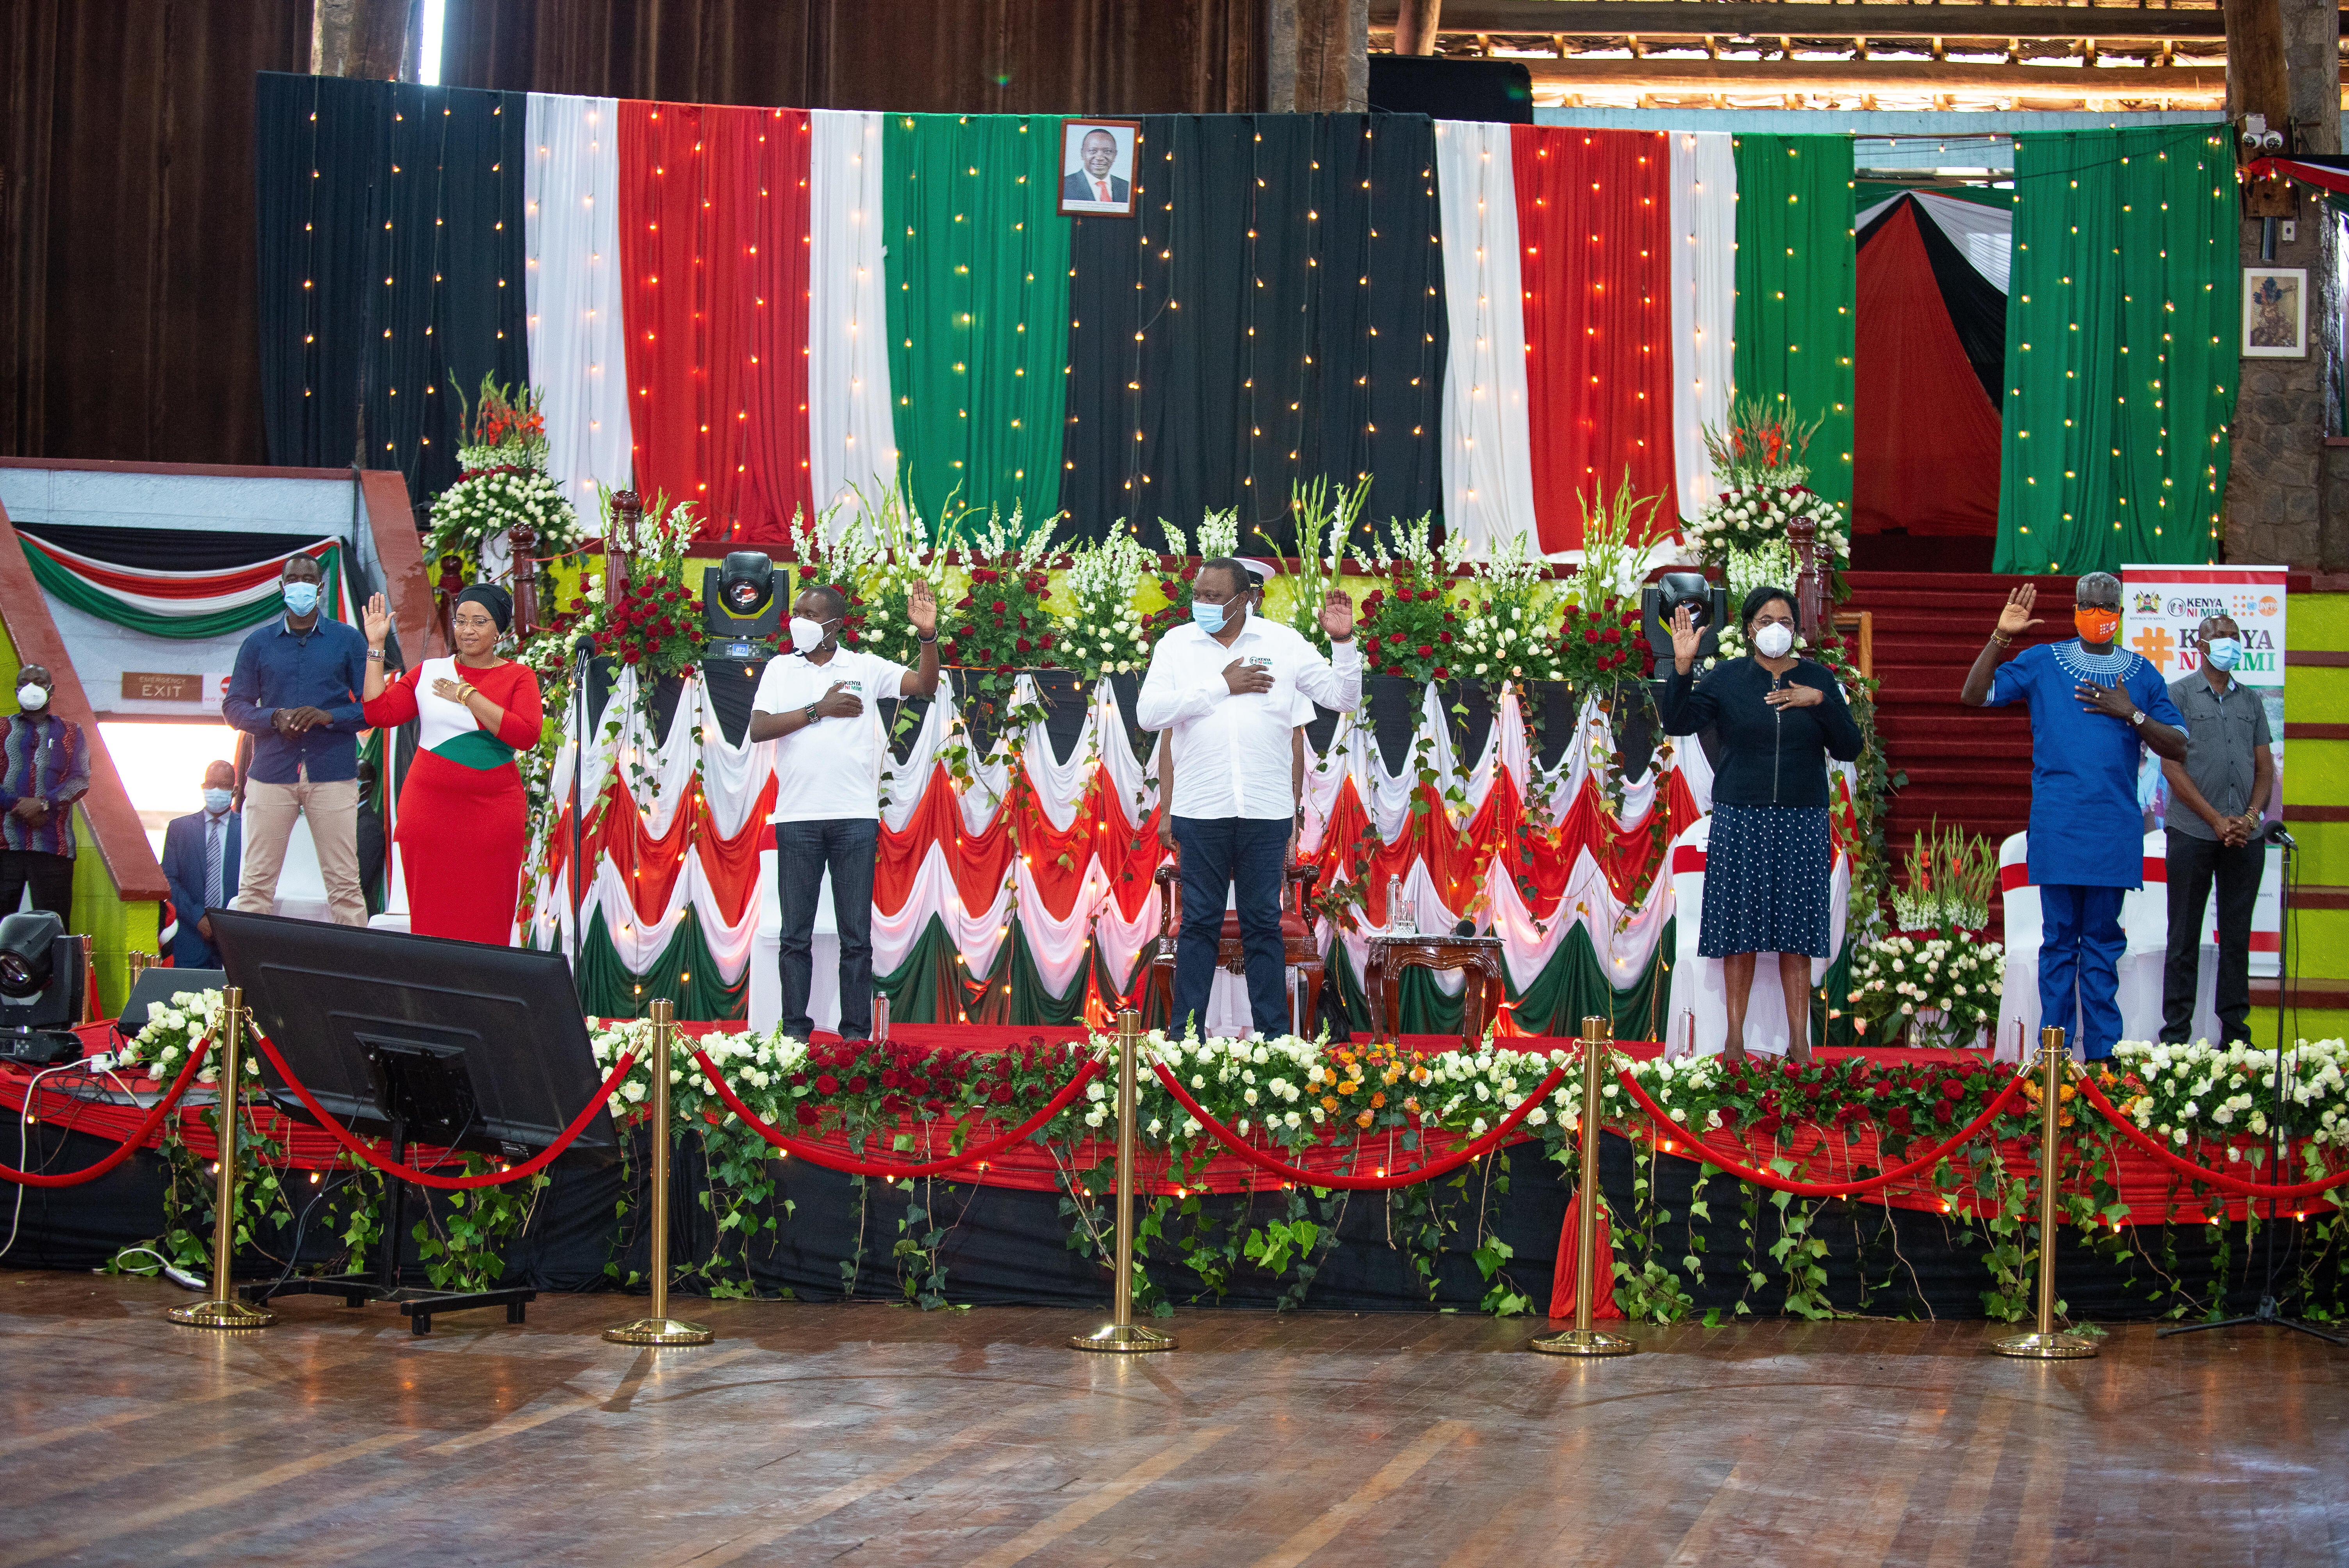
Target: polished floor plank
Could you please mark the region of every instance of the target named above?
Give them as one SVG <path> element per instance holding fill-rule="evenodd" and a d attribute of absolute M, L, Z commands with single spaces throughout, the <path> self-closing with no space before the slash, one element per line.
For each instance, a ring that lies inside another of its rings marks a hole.
<path fill-rule="evenodd" d="M 1319 1565 L 1851 1564 L 2349 1563 L 2349 1353 L 2260 1330 L 2157 1341 L 2147 1326 L 2117 1330 L 2096 1360 L 2037 1366 L 1989 1355 L 1990 1325 L 1868 1320 L 1634 1329 L 1642 1355 L 1588 1364 L 1524 1353 L 1539 1324 L 1462 1315 L 1181 1313 L 1177 1353 L 1116 1360 L 1064 1349 L 1088 1315 L 1031 1308 L 923 1314 L 883 1304 L 691 1303 L 720 1339 L 707 1349 L 648 1350 L 605 1344 L 598 1332 L 641 1305 L 613 1296 L 543 1297 L 519 1328 L 492 1314 L 447 1317 L 423 1340 L 393 1317 L 311 1299 L 286 1303 L 280 1327 L 237 1338 L 172 1327 L 161 1315 L 185 1296 L 150 1281 L 0 1272 L 0 1346 L 13 1376 L 0 1451 L 14 1458 L 0 1563 L 539 1563 L 949 1564 L 1061 1568 L 1112 1563 Z"/>

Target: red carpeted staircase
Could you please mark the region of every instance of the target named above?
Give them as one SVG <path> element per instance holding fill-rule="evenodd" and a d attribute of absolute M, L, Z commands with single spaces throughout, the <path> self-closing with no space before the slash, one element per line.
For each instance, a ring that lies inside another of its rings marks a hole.
<path fill-rule="evenodd" d="M 2025 708 L 1969 709 L 1958 700 L 1964 676 L 1991 633 L 2008 594 L 2025 581 L 2038 584 L 2040 631 L 2017 640 L 2016 647 L 2071 636 L 2074 579 L 2063 577 L 2023 578 L 1984 574 L 1856 572 L 1846 576 L 1850 594 L 1840 610 L 1869 612 L 1879 735 L 1891 770 L 1908 779 L 1894 794 L 1886 846 L 1896 865 L 1920 830 L 1955 823 L 1996 843 L 2026 827 L 2030 802 L 2031 740 Z"/>

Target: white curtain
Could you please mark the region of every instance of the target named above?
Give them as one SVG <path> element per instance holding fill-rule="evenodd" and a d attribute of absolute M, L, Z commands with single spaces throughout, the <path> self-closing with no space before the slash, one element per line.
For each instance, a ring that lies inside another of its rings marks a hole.
<path fill-rule="evenodd" d="M 1915 202 L 1920 218 L 1935 222 L 1969 263 L 2003 294 L 2008 291 L 2012 260 L 2013 216 L 2011 209 L 1993 207 L 1931 192 L 1910 191 L 1904 197 Z M 1876 203 L 1857 213 L 1854 231 L 1866 228 L 1904 196 L 1895 196 Z"/>
<path fill-rule="evenodd" d="M 1671 224 L 1675 397 L 1673 413 L 1675 474 L 1682 511 L 1692 518 L 1716 492 L 1702 436 L 1704 427 L 1725 428 L 1730 406 L 1735 300 L 1736 179 L 1732 137 L 1725 133 L 1675 132 L 1671 135 Z"/>
<path fill-rule="evenodd" d="M 874 499 L 895 477 L 897 462 L 890 395 L 883 210 L 883 142 L 880 113 L 811 111 L 809 359 L 809 432 L 812 490 L 818 511 L 845 499 L 854 507 L 855 489 Z"/>
<path fill-rule="evenodd" d="M 1515 535 L 1537 538 L 1532 487 L 1517 224 L 1509 125 L 1438 121 L 1435 128 L 1448 340 L 1442 420 L 1446 522 L 1453 537 L 1481 555 Z"/>
<path fill-rule="evenodd" d="M 533 93 L 528 98 L 525 194 L 526 289 L 531 382 L 543 390 L 550 471 L 591 529 L 595 525 L 596 481 L 618 490 L 632 482 L 631 432 L 627 410 L 621 269 L 617 236 L 618 131 L 616 99 Z"/>

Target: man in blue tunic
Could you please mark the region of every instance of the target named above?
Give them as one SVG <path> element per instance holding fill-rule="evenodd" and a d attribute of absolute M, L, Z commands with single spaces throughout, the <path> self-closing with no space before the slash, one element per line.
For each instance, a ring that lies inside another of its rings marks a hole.
<path fill-rule="evenodd" d="M 2120 1037 L 2123 1023 L 2117 1004 L 2117 964 L 2127 946 L 2119 918 L 2124 894 L 2142 883 L 2143 820 L 2136 789 L 2140 744 L 2168 761 L 2183 760 L 2188 747 L 2182 721 L 2159 673 L 2147 659 L 2115 645 L 2120 624 L 2121 583 L 2101 571 L 2079 578 L 2075 592 L 2076 640 L 2029 647 L 2007 663 L 1999 662 L 2016 636 L 2043 624 L 2030 617 L 2037 590 L 2027 583 L 2013 592 L 1994 631 L 1967 675 L 1961 698 L 1970 707 L 2028 703 L 2033 736 L 2033 780 L 2028 839 L 2029 875 L 2041 892 L 2042 919 L 2039 982 L 2042 1023 L 2069 1028 L 2076 1016 L 2086 1058 L 2106 1057 Z"/>

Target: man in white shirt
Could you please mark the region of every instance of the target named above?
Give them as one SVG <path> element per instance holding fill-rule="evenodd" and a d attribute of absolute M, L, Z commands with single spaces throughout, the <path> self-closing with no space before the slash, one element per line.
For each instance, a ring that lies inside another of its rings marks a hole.
<path fill-rule="evenodd" d="M 908 617 L 917 632 L 921 652 L 918 671 L 837 644 L 847 606 L 838 591 L 823 585 L 804 587 L 793 603 L 790 629 L 793 650 L 768 662 L 754 696 L 748 737 L 752 742 L 773 740 L 777 793 L 772 814 L 781 913 L 781 1027 L 802 1041 L 811 1036 L 812 936 L 823 877 L 830 868 L 839 942 L 840 1036 L 847 1041 L 871 1038 L 871 897 L 877 855 L 880 762 L 885 741 L 875 705 L 885 698 L 933 696 L 938 685 L 937 607 L 930 587 L 917 583 L 909 593 Z"/>
<path fill-rule="evenodd" d="M 1242 562 L 1222 557 L 1204 563 L 1194 583 L 1192 624 L 1169 630 L 1156 646 L 1136 705 L 1141 727 L 1169 731 L 1174 755 L 1173 799 L 1167 804 L 1181 867 L 1183 919 L 1178 929 L 1171 1033 L 1203 1027 L 1228 892 L 1237 905 L 1254 1028 L 1259 1037 L 1288 1032 L 1279 904 L 1288 849 L 1299 811 L 1291 768 L 1295 729 L 1314 704 L 1346 712 L 1359 706 L 1361 673 L 1351 599 L 1334 589 L 1325 599 L 1319 623 L 1332 641 L 1333 659 L 1326 659 L 1299 634 L 1251 613 L 1253 584 Z"/>

